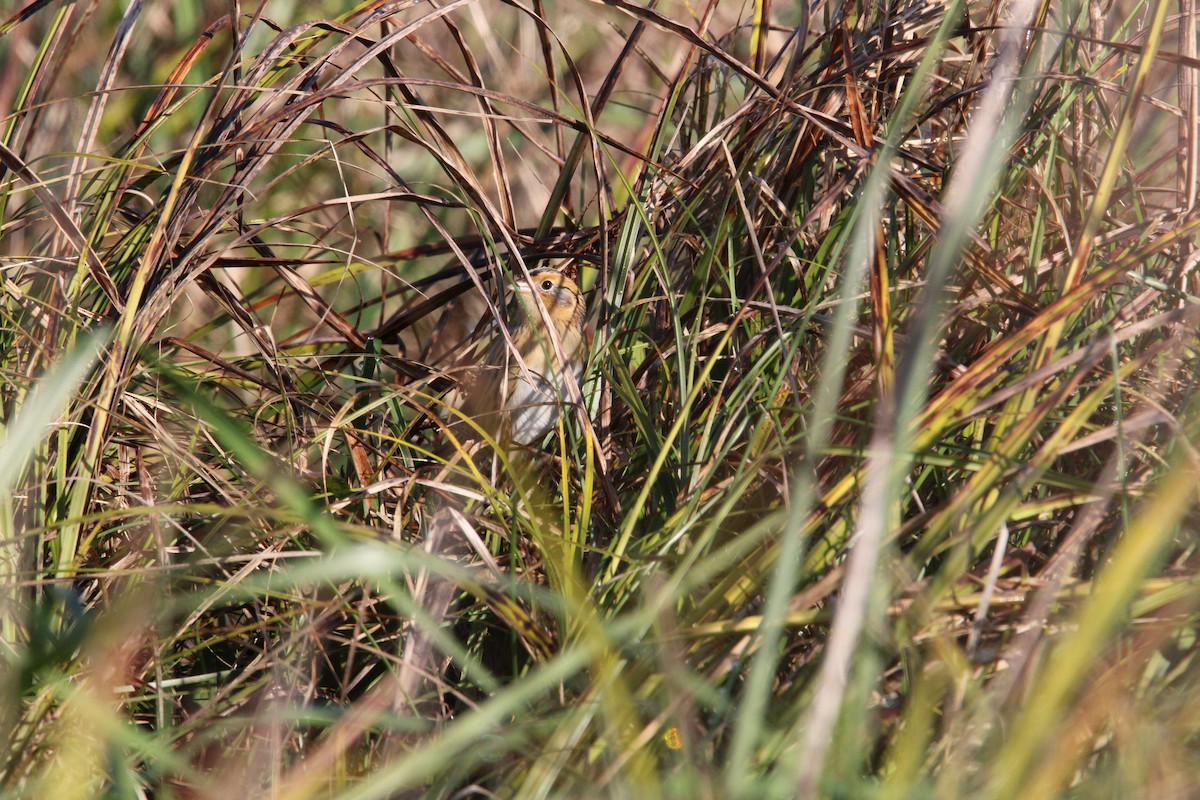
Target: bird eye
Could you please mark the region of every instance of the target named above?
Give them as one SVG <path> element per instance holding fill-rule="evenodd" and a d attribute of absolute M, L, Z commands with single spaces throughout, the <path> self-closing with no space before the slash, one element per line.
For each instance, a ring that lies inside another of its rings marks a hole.
<path fill-rule="evenodd" d="M 552 281 L 548 279 L 546 279 L 541 282 L 540 287 L 543 292 L 548 292 L 552 289 L 554 285 Z"/>

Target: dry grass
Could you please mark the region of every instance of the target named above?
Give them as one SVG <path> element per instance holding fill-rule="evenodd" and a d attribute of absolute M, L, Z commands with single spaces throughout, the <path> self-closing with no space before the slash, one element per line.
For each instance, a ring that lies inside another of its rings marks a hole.
<path fill-rule="evenodd" d="M 938 4 L 660 4 L 602 3 L 253 7 L 32 3 L 0 25 L 1 517 L 4 567 L 1 788 L 14 797 L 1185 797 L 1199 791 L 1196 399 L 1200 140 L 1195 14 L 1164 5 Z M 544 262 L 564 264 L 588 290 L 593 340 L 581 397 L 539 455 L 447 462 L 442 394 L 511 275 Z M 454 529 L 430 531 L 435 508 L 460 510 Z M 464 536 L 453 557 L 433 539 Z"/>

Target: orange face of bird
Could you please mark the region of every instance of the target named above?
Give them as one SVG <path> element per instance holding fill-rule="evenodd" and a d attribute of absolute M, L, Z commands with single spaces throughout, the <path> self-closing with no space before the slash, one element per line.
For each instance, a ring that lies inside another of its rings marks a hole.
<path fill-rule="evenodd" d="M 545 308 L 552 322 L 560 333 L 571 326 L 581 324 L 583 313 L 583 299 L 577 286 L 573 280 L 560 272 L 544 269 L 533 271 L 528 280 L 522 279 L 517 282 L 516 288 L 533 319 L 537 320 L 540 316 L 535 303 Z"/>

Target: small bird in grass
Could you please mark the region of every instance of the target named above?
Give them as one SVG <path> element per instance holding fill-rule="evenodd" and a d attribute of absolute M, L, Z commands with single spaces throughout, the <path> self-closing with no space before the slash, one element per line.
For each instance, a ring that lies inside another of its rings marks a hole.
<path fill-rule="evenodd" d="M 509 451 L 522 446 L 536 445 L 556 424 L 565 404 L 571 401 L 568 371 L 577 383 L 582 374 L 587 347 L 583 326 L 586 305 L 575 281 L 557 270 L 539 269 L 516 278 L 515 293 L 507 314 L 509 337 L 495 323 L 490 337 L 479 342 L 487 348 L 481 360 L 463 357 L 468 366 L 459 385 L 445 397 L 445 403 L 458 410 L 449 430 L 455 441 L 444 443 L 441 453 L 449 462 L 459 455 L 473 459 L 482 433 L 499 447 Z M 396 711 L 410 709 L 421 717 L 440 721 L 443 717 L 439 697 L 445 682 L 438 666 L 436 645 L 426 626 L 412 626 L 406 639 L 397 685 Z M 484 550 L 483 542 L 476 537 L 477 545 L 461 534 L 469 529 L 463 496 L 450 492 L 432 497 L 420 526 L 426 551 L 469 572 L 476 571 Z M 461 586 L 484 599 L 520 636 L 535 658 L 547 659 L 556 648 L 554 632 L 505 591 L 490 589 L 486 578 Z M 452 600 L 459 591 L 459 584 L 421 571 L 413 598 L 439 624 L 448 617 Z M 527 513 L 537 517 L 544 502 L 533 498 L 540 493 L 531 490 Z M 432 704 L 411 701 L 422 696 L 435 698 Z M 521 481 L 521 470 L 514 470 L 513 478 Z M 553 526 L 553 518 L 546 516 L 544 524 Z"/>
<path fill-rule="evenodd" d="M 502 447 L 535 445 L 556 425 L 564 402 L 571 400 L 565 372 L 573 373 L 576 383 L 581 378 L 586 352 L 583 326 L 586 304 L 577 285 L 570 277 L 556 270 L 544 268 L 518 277 L 508 317 L 512 347 L 499 331 L 495 332 L 482 361 L 468 372 L 461 388 L 461 397 L 452 403 Z M 551 321 L 561 347 L 561 354 L 546 327 L 546 316 Z"/>

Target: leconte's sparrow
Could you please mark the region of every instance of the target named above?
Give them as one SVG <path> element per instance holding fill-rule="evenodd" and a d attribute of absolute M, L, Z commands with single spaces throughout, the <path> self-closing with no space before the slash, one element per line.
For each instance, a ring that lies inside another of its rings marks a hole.
<path fill-rule="evenodd" d="M 553 269 L 538 269 L 516 280 L 516 295 L 510 305 L 509 318 L 512 346 L 497 329 L 482 360 L 469 370 L 463 381 L 460 397 L 449 401 L 497 443 L 503 446 L 537 444 L 556 423 L 564 404 L 571 400 L 565 372 L 570 371 L 578 382 L 582 374 L 586 347 L 583 331 L 585 303 L 576 283 L 564 274 Z M 545 317 L 553 324 L 561 349 L 561 356 L 546 328 Z M 465 429 L 461 426 L 454 426 L 460 434 Z"/>

